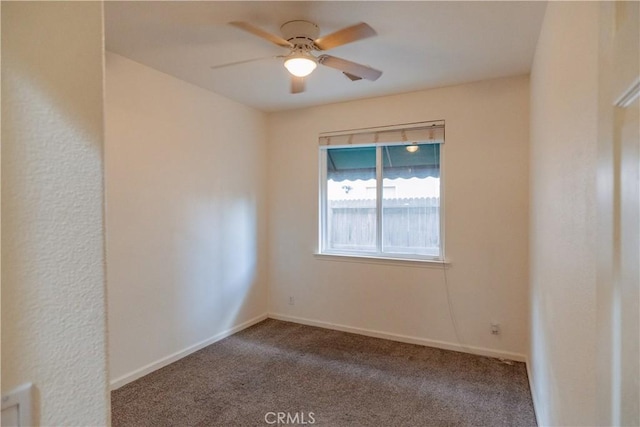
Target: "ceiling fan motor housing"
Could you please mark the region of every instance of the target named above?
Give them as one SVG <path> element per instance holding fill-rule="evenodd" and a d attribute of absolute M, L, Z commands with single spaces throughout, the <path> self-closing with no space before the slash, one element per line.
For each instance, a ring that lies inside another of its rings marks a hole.
<path fill-rule="evenodd" d="M 320 30 L 318 26 L 312 22 L 301 20 L 295 20 L 284 23 L 281 27 L 281 31 L 283 38 L 291 43 L 296 47 L 304 47 L 307 49 L 313 49 L 315 40 L 319 37 Z"/>

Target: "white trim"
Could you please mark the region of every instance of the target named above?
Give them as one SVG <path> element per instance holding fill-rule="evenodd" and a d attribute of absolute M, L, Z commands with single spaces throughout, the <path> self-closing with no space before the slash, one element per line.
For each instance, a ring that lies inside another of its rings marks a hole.
<path fill-rule="evenodd" d="M 614 103 L 615 106 L 622 108 L 626 108 L 630 106 L 640 95 L 640 77 L 637 77 L 636 79 L 629 87 Z"/>
<path fill-rule="evenodd" d="M 26 427 L 34 425 L 33 416 L 33 392 L 34 388 L 32 383 L 26 383 L 10 391 L 5 395 L 2 396 L 1 410 L 4 411 L 16 406 L 18 426 L 16 427 Z"/>
<path fill-rule="evenodd" d="M 538 426 L 543 427 L 546 420 L 542 406 L 538 398 L 535 388 L 533 378 L 531 371 L 531 365 L 528 357 L 525 357 L 525 363 L 526 369 L 532 401 L 536 418 L 537 424 Z"/>
<path fill-rule="evenodd" d="M 268 318 L 267 312 L 217 334 L 211 337 L 177 352 L 153 362 L 122 376 L 111 381 L 110 384 L 110 389 L 115 390 L 150 373 L 179 360 L 201 349 L 225 338 L 262 321 Z"/>
<path fill-rule="evenodd" d="M 320 210 L 319 220 L 318 227 L 319 225 L 318 234 L 319 239 L 318 242 L 318 250 L 322 252 L 327 245 L 327 197 L 325 196 L 327 193 L 327 150 L 319 150 L 319 165 L 320 169 L 319 174 L 320 179 L 319 186 L 319 194 L 318 194 Z"/>
<path fill-rule="evenodd" d="M 467 353 L 496 358 L 511 360 L 521 362 L 526 362 L 526 357 L 524 354 L 465 345 L 436 340 L 432 340 L 423 338 L 403 335 L 380 331 L 348 326 L 310 319 L 276 313 L 269 313 L 268 317 L 273 319 L 291 322 L 300 324 L 351 333 L 394 341 L 419 345 Z"/>
<path fill-rule="evenodd" d="M 446 250 L 445 245 L 446 241 L 445 236 L 445 206 L 446 202 L 445 197 L 446 196 L 445 185 L 446 176 L 445 169 L 445 144 L 441 144 L 439 148 L 439 213 L 440 237 L 439 235 L 440 243 L 440 260 L 446 260 Z"/>
<path fill-rule="evenodd" d="M 313 256 L 318 259 L 324 261 L 353 262 L 372 264 L 382 264 L 400 266 L 406 266 L 424 268 L 447 268 L 452 264 L 451 260 L 445 260 L 418 258 L 397 258 L 390 256 L 362 255 L 338 253 L 330 253 L 314 253 Z"/>
<path fill-rule="evenodd" d="M 383 251 L 383 228 L 382 217 L 383 209 L 382 205 L 383 201 L 383 169 L 382 146 L 377 146 L 376 149 L 376 247 L 378 251 Z M 324 192 L 323 197 L 328 200 L 328 194 Z"/>

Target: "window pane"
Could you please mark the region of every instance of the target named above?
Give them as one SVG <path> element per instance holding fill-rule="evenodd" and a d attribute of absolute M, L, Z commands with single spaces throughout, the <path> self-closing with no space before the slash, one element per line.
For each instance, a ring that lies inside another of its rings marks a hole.
<path fill-rule="evenodd" d="M 440 144 L 420 144 L 409 146 L 382 146 L 383 164 L 383 189 L 382 214 L 383 234 L 382 238 L 383 252 L 388 253 L 440 256 L 440 170 L 439 166 Z"/>
<path fill-rule="evenodd" d="M 376 252 L 376 151 L 375 147 L 359 148 L 327 149 L 327 170 L 326 233 L 325 237 L 327 249 L 334 250 L 365 252 Z"/>

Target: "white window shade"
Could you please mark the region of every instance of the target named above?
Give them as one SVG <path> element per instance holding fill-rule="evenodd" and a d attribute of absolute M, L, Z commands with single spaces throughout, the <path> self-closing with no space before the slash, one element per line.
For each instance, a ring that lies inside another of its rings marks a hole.
<path fill-rule="evenodd" d="M 405 144 L 417 143 L 421 144 L 430 143 L 444 144 L 444 121 L 437 122 L 426 122 L 403 125 L 375 128 L 323 133 L 319 136 L 319 145 L 324 146 L 374 145 L 377 144 L 394 144 L 392 143 Z"/>

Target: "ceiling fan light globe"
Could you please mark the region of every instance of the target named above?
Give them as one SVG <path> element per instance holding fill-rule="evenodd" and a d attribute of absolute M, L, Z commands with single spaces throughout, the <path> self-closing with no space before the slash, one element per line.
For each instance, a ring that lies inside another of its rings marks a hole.
<path fill-rule="evenodd" d="M 293 57 L 285 60 L 284 65 L 287 70 L 293 75 L 297 77 L 306 77 L 314 71 L 317 66 L 316 61 L 306 57 Z"/>

